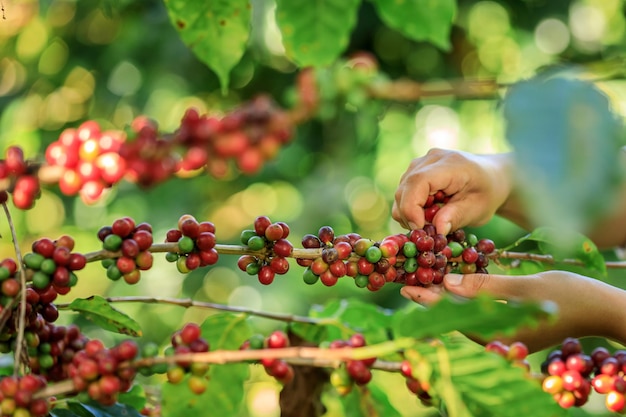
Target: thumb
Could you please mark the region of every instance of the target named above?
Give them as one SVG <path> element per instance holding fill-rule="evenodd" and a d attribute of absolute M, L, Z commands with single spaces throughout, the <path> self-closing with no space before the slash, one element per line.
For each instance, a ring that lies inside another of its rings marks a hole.
<path fill-rule="evenodd" d="M 447 291 L 466 298 L 472 298 L 483 293 L 493 296 L 507 299 L 524 298 L 522 299 L 535 298 L 537 290 L 542 286 L 537 282 L 539 278 L 534 275 L 524 276 L 515 276 L 488 274 L 447 274 L 444 278 L 444 285 Z"/>
<path fill-rule="evenodd" d="M 433 223 L 436 228 L 437 232 L 446 235 L 467 225 L 465 220 L 467 220 L 468 216 L 472 209 L 470 205 L 459 202 L 449 202 L 441 207 L 434 216 Z"/>

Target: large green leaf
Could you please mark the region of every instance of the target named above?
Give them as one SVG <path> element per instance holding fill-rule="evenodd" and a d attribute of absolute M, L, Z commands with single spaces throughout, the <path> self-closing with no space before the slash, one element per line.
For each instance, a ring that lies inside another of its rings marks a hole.
<path fill-rule="evenodd" d="M 329 319 L 327 323 L 319 325 L 292 325 L 292 330 L 304 338 L 317 343 L 324 341 L 331 341 L 335 339 L 346 339 L 352 334 L 358 332 L 363 334 L 368 344 L 383 342 L 389 339 L 388 331 L 391 326 L 391 313 L 373 304 L 356 299 L 335 299 L 324 305 L 314 305 L 309 312 L 309 317 L 320 319 Z M 323 328 L 320 332 L 319 327 Z"/>
<path fill-rule="evenodd" d="M 567 411 L 561 408 L 550 395 L 543 392 L 540 382 L 529 377 L 523 369 L 510 363 L 503 358 L 463 339 L 455 338 L 443 338 L 440 343 L 423 343 L 416 345 L 416 352 L 407 352 L 407 356 L 414 366 L 419 366 L 417 362 L 423 360 L 429 362 L 432 368 L 430 379 L 436 394 L 444 401 L 449 417 L 491 416 L 504 417 L 530 416 L 537 417 L 551 417 L 567 415 Z"/>
<path fill-rule="evenodd" d="M 301 66 L 326 66 L 330 64 L 341 54 L 348 44 L 350 34 L 355 24 L 360 0 L 276 0 L 276 20 L 282 34 L 284 46 L 289 57 Z"/>
<path fill-rule="evenodd" d="M 66 408 L 58 407 L 51 410 L 50 415 L 57 417 L 141 417 L 140 413 L 132 407 L 122 404 L 115 404 L 111 406 L 104 406 L 94 401 L 90 401 L 82 403 L 74 401 L 69 401 Z"/>
<path fill-rule="evenodd" d="M 205 392 L 200 395 L 193 394 L 184 382 L 176 385 L 167 383 L 163 385 L 162 396 L 162 403 L 163 415 L 170 417 L 187 417 L 193 415 L 206 415 L 207 410 L 211 410 L 211 415 L 222 416 L 229 416 L 238 414 L 244 395 L 244 384 L 249 377 L 249 365 L 240 363 L 221 365 L 211 365 L 208 374 L 208 386 Z M 249 338 L 252 333 L 248 321 L 244 315 L 235 315 L 228 313 L 221 313 L 210 316 L 201 326 L 203 336 L 209 343 L 212 350 L 222 349 L 227 350 L 237 350 L 243 342 Z"/>
<path fill-rule="evenodd" d="M 533 241 L 537 242 L 541 253 L 552 255 L 556 261 L 562 260 L 566 258 L 576 259 L 583 263 L 585 268 L 599 272 L 606 276 L 606 268 L 605 259 L 593 241 L 581 234 L 573 231 L 565 231 L 550 227 L 539 227 L 517 242 L 528 241 Z"/>
<path fill-rule="evenodd" d="M 76 299 L 71 302 L 67 308 L 80 313 L 85 318 L 93 322 L 97 325 L 106 330 L 137 337 L 142 335 L 141 327 L 134 319 L 114 308 L 102 297 L 95 295 L 85 299 Z"/>
<path fill-rule="evenodd" d="M 515 173 L 523 200 L 533 225 L 549 225 L 563 231 L 574 230 L 583 232 L 589 230 L 596 218 L 611 206 L 620 177 L 620 149 L 623 139 L 623 124 L 612 111 L 609 100 L 593 83 L 574 78 L 575 74 L 565 76 L 546 74 L 517 84 L 510 89 L 504 100 L 504 115 L 506 123 L 506 137 L 513 147 L 516 166 Z"/>
<path fill-rule="evenodd" d="M 418 306 L 412 306 L 394 312 L 393 328 L 395 337 L 401 336 L 418 338 L 433 337 L 455 330 L 481 337 L 489 338 L 498 334 L 511 335 L 522 326 L 535 326 L 540 319 L 550 317 L 551 309 L 551 304 L 519 303 L 510 302 L 506 303 L 497 302 L 484 294 L 473 299 L 459 300 L 446 296 L 432 307 L 425 309 Z"/>
<path fill-rule="evenodd" d="M 450 47 L 450 31 L 456 11 L 456 0 L 372 0 L 381 18 L 386 24 L 402 33 L 406 36 L 418 41 L 429 41 L 447 51 Z"/>
<path fill-rule="evenodd" d="M 219 77 L 223 91 L 228 87 L 230 70 L 239 62 L 245 51 L 250 29 L 251 6 L 248 0 L 164 0 L 172 23 L 179 33 L 183 41 L 201 61 L 207 64 Z"/>

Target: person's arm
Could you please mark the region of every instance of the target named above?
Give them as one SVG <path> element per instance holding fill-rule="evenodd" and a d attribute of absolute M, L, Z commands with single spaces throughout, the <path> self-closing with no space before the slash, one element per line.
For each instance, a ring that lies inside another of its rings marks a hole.
<path fill-rule="evenodd" d="M 429 305 L 437 302 L 446 291 L 462 297 L 471 298 L 482 292 L 507 300 L 550 301 L 554 302 L 558 308 L 558 314 L 555 322 L 542 322 L 538 328 L 522 329 L 512 337 L 498 337 L 503 342 L 521 341 L 527 345 L 532 352 L 557 345 L 567 337 L 576 337 L 595 336 L 604 337 L 626 344 L 626 291 L 609 285 L 598 280 L 563 271 L 547 271 L 532 275 L 518 276 L 483 274 L 447 274 L 442 286 L 420 287 L 405 286 L 401 290 L 401 295 L 423 305 Z"/>
<path fill-rule="evenodd" d="M 592 195 L 588 198 L 597 198 L 607 203 L 607 211 L 601 214 L 595 223 L 590 225 L 587 230 L 580 230 L 579 232 L 590 238 L 600 249 L 608 249 L 616 247 L 622 247 L 626 245 L 626 181 L 622 181 L 614 195 L 601 197 Z M 532 225 L 527 216 L 521 199 L 515 187 L 511 187 L 510 191 L 508 195 L 501 206 L 496 210 L 496 214 L 509 220 L 515 223 L 526 230 L 533 230 L 537 225 Z M 620 168 L 626 171 L 626 148 L 622 148 L 620 155 Z"/>

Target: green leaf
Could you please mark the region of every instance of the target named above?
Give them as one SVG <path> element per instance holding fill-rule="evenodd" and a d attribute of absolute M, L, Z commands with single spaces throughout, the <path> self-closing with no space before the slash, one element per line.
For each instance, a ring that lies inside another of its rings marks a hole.
<path fill-rule="evenodd" d="M 586 268 L 599 272 L 604 275 L 607 273 L 605 259 L 593 241 L 581 234 L 573 231 L 565 231 L 549 227 L 543 227 L 533 230 L 525 239 L 538 242 L 541 253 L 553 255 L 556 261 L 561 260 L 567 257 L 581 261 Z"/>
<path fill-rule="evenodd" d="M 211 365 L 208 374 L 208 386 L 205 392 L 200 395 L 192 393 L 185 382 L 175 385 L 164 383 L 162 393 L 162 403 L 163 415 L 170 417 L 186 417 L 194 415 L 206 415 L 207 410 L 211 410 L 211 415 L 222 416 L 238 415 L 244 396 L 244 385 L 249 377 L 249 365 L 240 363 L 221 365 Z M 243 315 L 235 315 L 228 313 L 221 313 L 210 316 L 201 326 L 203 336 L 209 343 L 212 349 L 237 350 L 252 334 L 247 318 Z"/>
<path fill-rule="evenodd" d="M 467 416 L 496 417 L 513 417 L 531 415 L 535 417 L 550 417 L 567 415 L 567 411 L 558 406 L 551 396 L 543 391 L 539 382 L 529 377 L 523 369 L 510 363 L 495 353 L 487 352 L 484 348 L 460 338 L 445 338 L 439 343 L 421 343 L 416 346 L 417 355 L 430 363 L 433 369 L 431 380 L 434 390 L 444 401 L 450 417 Z M 414 352 L 407 352 L 409 358 L 416 358 Z"/>
<path fill-rule="evenodd" d="M 276 20 L 282 35 L 287 55 L 301 66 L 326 66 L 332 63 L 344 50 L 348 45 L 350 34 L 356 22 L 360 0 L 276 0 Z"/>
<path fill-rule="evenodd" d="M 590 229 L 597 218 L 612 206 L 621 175 L 619 160 L 623 138 L 623 124 L 612 111 L 608 98 L 592 83 L 574 78 L 575 74 L 566 77 L 549 73 L 518 83 L 510 89 L 504 101 L 504 115 L 506 123 L 506 137 L 514 149 L 516 180 L 532 224 L 547 224 L 559 230 L 585 231 Z"/>
<path fill-rule="evenodd" d="M 141 417 L 140 413 L 132 407 L 122 404 L 115 404 L 111 406 L 105 406 L 93 401 L 81 403 L 74 401 L 70 401 L 68 404 L 68 411 L 60 411 L 64 409 L 53 409 L 51 414 L 60 417 L 68 417 L 72 416 L 83 417 Z"/>
<path fill-rule="evenodd" d="M 140 411 L 145 407 L 146 403 L 146 395 L 144 390 L 142 386 L 137 384 L 132 386 L 132 387 L 129 391 L 120 393 L 118 397 L 118 402 L 130 406 L 139 411 Z"/>
<path fill-rule="evenodd" d="M 79 415 L 74 413 L 68 409 L 66 408 L 56 407 L 50 411 L 49 415 L 55 417 L 79 417 Z"/>
<path fill-rule="evenodd" d="M 450 47 L 450 32 L 456 11 L 456 0 L 372 0 L 383 22 L 392 28 L 400 32 L 409 38 L 419 41 L 429 41 L 447 51 Z"/>
<path fill-rule="evenodd" d="M 324 305 L 314 305 L 308 315 L 313 318 L 324 319 L 329 319 L 328 324 L 322 324 L 326 331 L 315 334 L 313 330 L 309 328 L 309 334 L 303 334 L 297 332 L 307 327 L 292 327 L 293 330 L 305 338 L 312 335 L 319 337 L 315 340 L 307 339 L 313 342 L 331 341 L 337 339 L 346 339 L 355 333 L 362 333 L 368 344 L 383 342 L 389 339 L 387 331 L 391 326 L 391 312 L 383 309 L 374 304 L 355 299 L 344 299 L 340 300 L 333 300 Z"/>
<path fill-rule="evenodd" d="M 553 308 L 551 304 L 524 303 L 520 304 L 510 301 L 506 303 L 496 302 L 492 297 L 481 295 L 473 299 L 457 299 L 447 295 L 432 307 L 425 309 L 418 306 L 411 306 L 406 309 L 399 310 L 394 314 L 393 329 L 395 337 L 405 336 L 417 338 L 434 337 L 455 330 L 481 337 L 490 338 L 497 334 L 512 335 L 519 328 L 523 326 L 534 327 L 541 319 L 550 318 Z"/>
<path fill-rule="evenodd" d="M 95 295 L 85 299 L 74 299 L 67 308 L 80 314 L 85 318 L 93 322 L 97 325 L 106 330 L 136 337 L 141 336 L 142 332 L 139 324 L 134 319 L 114 308 L 102 297 Z"/>
<path fill-rule="evenodd" d="M 401 415 L 393 406 L 390 402 L 386 393 L 373 382 L 364 387 L 355 386 L 353 390 L 348 394 L 339 398 L 344 410 L 344 417 L 369 417 L 373 416 L 388 417 L 400 417 Z"/>
<path fill-rule="evenodd" d="M 229 74 L 232 68 L 239 62 L 245 51 L 249 35 L 251 13 L 249 0 L 212 0 L 208 1 L 198 0 L 164 0 L 172 23 L 179 33 L 183 41 L 201 61 L 208 65 L 217 74 L 224 92 L 228 88 Z"/>

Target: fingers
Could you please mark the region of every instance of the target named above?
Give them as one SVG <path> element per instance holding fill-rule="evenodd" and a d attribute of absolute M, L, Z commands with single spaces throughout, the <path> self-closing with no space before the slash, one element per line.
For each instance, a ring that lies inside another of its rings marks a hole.
<path fill-rule="evenodd" d="M 404 286 L 400 291 L 401 295 L 408 299 L 418 303 L 426 306 L 434 304 L 440 300 L 445 290 L 440 284 L 436 286 L 425 287 L 409 286 Z"/>
<path fill-rule="evenodd" d="M 463 297 L 472 298 L 481 293 L 486 293 L 495 297 L 507 299 L 538 299 L 538 292 L 542 287 L 539 282 L 540 278 L 535 275 L 515 276 L 488 274 L 449 274 L 444 277 L 443 284 L 446 290 L 450 292 Z"/>

